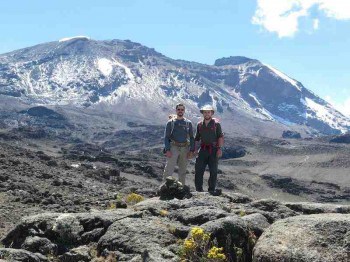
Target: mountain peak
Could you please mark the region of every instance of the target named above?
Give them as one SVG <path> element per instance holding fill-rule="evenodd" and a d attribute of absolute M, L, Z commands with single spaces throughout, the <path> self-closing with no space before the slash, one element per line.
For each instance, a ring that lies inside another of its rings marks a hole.
<path fill-rule="evenodd" d="M 60 39 L 59 42 L 64 42 L 72 40 L 90 40 L 90 37 L 84 36 L 75 36 L 73 37 L 68 37 Z"/>
<path fill-rule="evenodd" d="M 259 62 L 258 60 L 249 58 L 248 57 L 240 56 L 231 56 L 229 57 L 224 57 L 216 60 L 214 64 L 216 66 L 236 65 L 243 64 L 249 62 Z"/>
<path fill-rule="evenodd" d="M 257 60 L 241 56 L 234 56 L 217 59 L 214 66 L 191 62 L 174 60 L 159 53 L 152 48 L 127 40 L 93 40 L 84 36 L 78 36 L 38 45 L 0 55 L 0 95 L 11 96 L 33 104 L 78 105 L 100 107 L 105 105 L 109 108 L 123 105 L 125 112 L 131 112 L 132 116 L 145 118 L 144 107 L 154 110 L 155 118 L 160 119 L 171 103 L 175 104 L 179 101 L 184 101 L 189 104 L 188 111 L 193 119 L 199 117 L 198 108 L 208 103 L 214 106 L 220 114 L 226 118 L 236 111 L 242 113 L 242 124 L 256 118 L 260 131 L 260 120 L 266 120 L 266 134 L 270 134 L 272 124 L 277 130 L 285 129 L 284 125 L 298 125 L 296 129 L 314 129 L 323 133 L 332 134 L 349 131 L 350 119 L 342 115 L 320 98 L 308 91 L 302 84 L 276 69 Z"/>

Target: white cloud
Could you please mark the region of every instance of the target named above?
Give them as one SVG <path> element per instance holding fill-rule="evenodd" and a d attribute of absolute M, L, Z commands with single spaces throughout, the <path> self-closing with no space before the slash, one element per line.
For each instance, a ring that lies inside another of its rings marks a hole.
<path fill-rule="evenodd" d="M 331 104 L 340 112 L 346 116 L 350 117 L 350 97 L 349 97 L 342 102 L 338 103 L 335 102 L 331 96 L 327 95 L 325 98 L 326 101 Z"/>
<path fill-rule="evenodd" d="M 324 11 L 328 17 L 334 18 L 340 20 L 345 20 L 350 19 L 350 1 L 348 0 L 320 0 L 314 2 L 319 2 L 319 9 Z"/>
<path fill-rule="evenodd" d="M 345 20 L 350 19 L 350 0 L 257 0 L 257 9 L 251 23 L 259 25 L 271 32 L 277 33 L 280 38 L 285 37 L 293 37 L 299 29 L 299 18 L 309 16 L 311 7 L 315 6 L 324 13 L 327 17 L 340 20 Z M 317 18 L 313 20 L 313 27 L 315 31 L 319 28 L 319 19 Z"/>

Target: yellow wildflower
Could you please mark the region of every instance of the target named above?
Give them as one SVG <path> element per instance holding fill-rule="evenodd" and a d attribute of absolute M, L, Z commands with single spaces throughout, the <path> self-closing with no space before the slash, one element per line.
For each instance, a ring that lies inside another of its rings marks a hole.
<path fill-rule="evenodd" d="M 207 255 L 208 258 L 211 259 L 222 260 L 226 260 L 226 258 L 225 254 L 221 253 L 223 252 L 223 248 L 220 248 L 213 246 L 209 251 Z"/>
<path fill-rule="evenodd" d="M 196 244 L 192 238 L 188 239 L 184 241 L 184 246 L 185 252 L 192 251 L 196 248 Z"/>
<path fill-rule="evenodd" d="M 210 239 L 210 234 L 205 233 L 203 236 L 203 240 L 204 242 L 208 242 Z"/>
<path fill-rule="evenodd" d="M 168 214 L 168 211 L 163 209 L 164 210 L 161 210 L 159 214 L 164 217 L 165 216 L 169 215 Z"/>
<path fill-rule="evenodd" d="M 239 215 L 242 217 L 246 215 L 246 214 L 245 210 L 240 210 Z"/>
<path fill-rule="evenodd" d="M 110 202 L 108 207 L 106 208 L 109 209 L 116 209 L 116 203 L 112 202 Z"/>
<path fill-rule="evenodd" d="M 129 204 L 135 204 L 140 202 L 144 200 L 144 197 L 140 195 L 135 193 L 132 193 L 128 195 L 127 194 L 126 201 Z"/>
<path fill-rule="evenodd" d="M 198 227 L 193 227 L 191 231 L 191 237 L 192 235 L 193 239 L 200 240 L 202 239 L 204 234 L 204 230 L 202 228 Z"/>

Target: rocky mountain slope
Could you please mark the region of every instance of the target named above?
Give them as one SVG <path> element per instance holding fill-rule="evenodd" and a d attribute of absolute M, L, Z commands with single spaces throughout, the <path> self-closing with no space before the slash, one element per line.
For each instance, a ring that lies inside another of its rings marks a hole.
<path fill-rule="evenodd" d="M 177 102 L 184 102 L 188 109 L 188 117 L 194 120 L 200 119 L 198 108 L 205 104 L 212 104 L 217 110 L 217 117 L 222 119 L 230 133 L 270 136 L 280 134 L 286 129 L 298 130 L 304 133 L 319 133 L 330 134 L 350 131 L 350 119 L 338 112 L 329 104 L 311 92 L 300 83 L 274 68 L 259 61 L 244 57 L 229 57 L 216 60 L 214 66 L 180 60 L 173 60 L 155 51 L 155 50 L 127 40 L 94 41 L 86 37 L 76 37 L 30 47 L 0 55 L 0 93 L 3 101 L 11 97 L 19 103 L 29 106 L 38 105 L 60 105 L 62 109 L 71 106 L 85 108 L 87 113 L 96 112 L 110 118 L 112 114 L 133 119 L 162 123 Z"/>
<path fill-rule="evenodd" d="M 253 261 L 284 261 L 292 259 L 299 261 L 321 261 L 325 255 L 329 261 L 346 261 L 348 252 L 347 235 L 349 230 L 348 215 L 337 215 L 349 213 L 350 187 L 348 178 L 349 158 L 349 145 L 316 140 L 290 140 L 259 138 L 249 140 L 245 138 L 227 139 L 223 159 L 220 163 L 218 185 L 224 192 L 222 196 L 211 196 L 206 193 L 193 194 L 188 200 L 161 200 L 156 195 L 164 165 L 164 158 L 159 154 L 160 148 L 153 148 L 153 144 L 147 141 L 138 151 L 130 141 L 158 132 L 156 126 L 135 126 L 128 131 L 122 130 L 115 133 L 115 138 L 119 143 L 106 142 L 105 147 L 73 140 L 68 136 L 50 138 L 51 134 L 41 135 L 30 130 L 18 130 L 14 133 L 0 133 L 0 237 L 4 246 L 0 249 L 0 259 L 12 261 L 87 261 L 108 259 L 122 261 L 179 261 L 183 243 L 194 226 L 200 226 L 211 234 L 213 243 L 224 248 L 229 261 Z M 45 111 L 48 127 L 52 118 L 54 124 L 68 125 L 63 117 L 53 111 Z M 142 196 L 145 200 L 136 205 L 125 201 L 132 192 Z M 193 191 L 193 162 L 189 162 L 188 185 Z M 287 234 L 289 227 L 301 228 L 310 233 L 300 235 L 297 230 Z M 35 119 L 37 109 L 24 112 Z M 299 243 L 300 239 L 309 247 L 306 251 Z M 227 238 L 235 245 L 226 247 Z M 310 201 L 334 203 L 311 203 Z M 321 214 L 318 216 L 305 216 L 311 214 Z M 280 220 L 291 216 L 291 220 Z M 270 244 L 282 242 L 286 245 Z M 158 127 L 160 133 L 164 128 Z"/>
<path fill-rule="evenodd" d="M 128 261 L 179 261 L 187 238 L 191 239 L 191 230 L 198 225 L 211 235 L 211 244 L 224 248 L 228 261 L 294 261 L 321 261 L 326 256 L 328 261 L 347 261 L 349 221 L 350 184 L 348 176 L 350 154 L 348 136 L 326 137 L 311 139 L 274 139 L 258 137 L 250 138 L 244 137 L 226 138 L 223 158 L 220 162 L 218 185 L 224 192 L 222 196 L 212 196 L 207 193 L 193 193 L 189 199 L 160 200 L 156 195 L 160 182 L 165 161 L 161 154 L 163 126 L 138 124 L 134 122 L 128 122 L 124 131 L 109 126 L 96 116 L 92 122 L 100 121 L 104 128 L 86 131 L 94 125 L 81 125 L 84 120 L 73 122 L 58 111 L 53 111 L 45 107 L 33 107 L 29 109 L 21 108 L 21 122 L 29 124 L 0 132 L 0 235 L 2 242 L 0 249 L 0 260 L 15 261 L 95 261 Z M 189 163 L 187 178 L 189 187 L 193 191 L 193 161 Z M 146 200 L 135 205 L 126 199 L 135 192 Z M 290 233 L 289 227 L 301 229 Z M 307 250 L 300 245 L 300 241 L 308 246 Z M 204 175 L 206 186 L 208 173 Z M 90 136 L 91 143 L 85 141 Z"/>

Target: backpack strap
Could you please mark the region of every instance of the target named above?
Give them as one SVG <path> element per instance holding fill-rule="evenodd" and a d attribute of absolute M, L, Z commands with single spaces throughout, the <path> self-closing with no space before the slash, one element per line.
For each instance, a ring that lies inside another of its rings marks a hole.
<path fill-rule="evenodd" d="M 189 127 L 190 125 L 190 121 L 186 118 L 184 118 L 184 119 L 186 123 L 187 136 L 189 139 L 190 135 L 190 131 Z"/>
<path fill-rule="evenodd" d="M 191 124 L 190 120 L 186 119 L 185 118 L 186 122 L 186 126 L 188 134 L 189 136 L 190 134 L 190 122 Z"/>
<path fill-rule="evenodd" d="M 201 133 L 203 124 L 203 121 L 199 121 L 201 122 L 198 122 L 199 127 L 198 132 Z"/>
<path fill-rule="evenodd" d="M 174 130 L 175 124 L 174 118 L 172 118 L 171 123 L 171 127 L 170 138 L 172 135 Z"/>
<path fill-rule="evenodd" d="M 214 122 L 214 127 L 215 137 L 216 135 L 217 123 L 217 119 L 215 118 L 213 118 Z"/>

